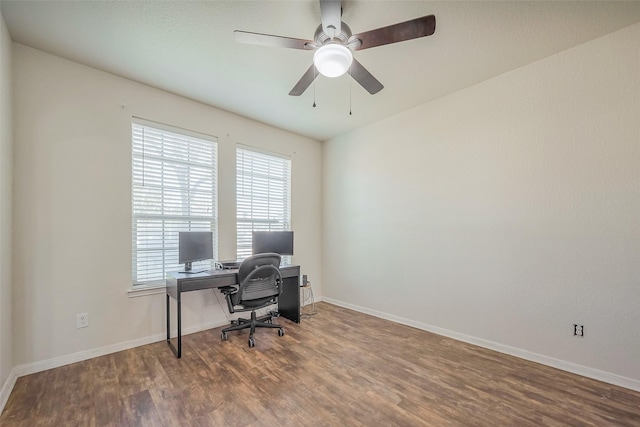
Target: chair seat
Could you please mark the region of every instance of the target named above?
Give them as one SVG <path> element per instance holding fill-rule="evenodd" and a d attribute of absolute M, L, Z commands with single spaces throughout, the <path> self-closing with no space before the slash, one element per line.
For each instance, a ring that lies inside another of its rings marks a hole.
<path fill-rule="evenodd" d="M 274 298 L 272 297 L 268 297 L 270 298 L 265 298 L 257 300 L 255 300 L 243 301 L 241 305 L 239 306 L 245 309 L 256 309 L 265 307 L 269 305 L 275 304 Z"/>

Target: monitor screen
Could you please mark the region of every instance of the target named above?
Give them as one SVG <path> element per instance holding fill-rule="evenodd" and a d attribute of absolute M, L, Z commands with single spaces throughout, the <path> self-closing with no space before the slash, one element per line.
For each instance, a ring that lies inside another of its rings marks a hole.
<path fill-rule="evenodd" d="M 213 258 L 213 232 L 209 231 L 200 231 L 196 232 L 179 232 L 179 258 L 178 263 L 190 263 L 195 261 L 208 260 Z"/>
<path fill-rule="evenodd" d="M 293 231 L 254 231 L 252 235 L 252 244 L 253 254 L 274 252 L 283 255 L 293 255 L 293 241 L 294 243 Z"/>

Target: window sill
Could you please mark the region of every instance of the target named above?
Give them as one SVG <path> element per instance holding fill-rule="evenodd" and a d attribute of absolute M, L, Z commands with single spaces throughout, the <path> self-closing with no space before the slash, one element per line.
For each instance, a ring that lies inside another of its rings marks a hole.
<path fill-rule="evenodd" d="M 145 286 L 141 285 L 133 287 L 127 291 L 129 298 L 140 297 L 145 296 L 165 293 L 166 289 L 165 285 L 164 284 L 160 285 L 153 285 Z"/>

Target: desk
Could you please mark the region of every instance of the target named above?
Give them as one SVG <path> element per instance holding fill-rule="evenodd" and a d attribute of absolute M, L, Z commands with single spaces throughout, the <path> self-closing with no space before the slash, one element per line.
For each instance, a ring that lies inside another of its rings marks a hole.
<path fill-rule="evenodd" d="M 234 285 L 238 284 L 237 269 L 233 270 L 223 270 L 210 272 L 190 274 L 171 272 L 167 274 L 166 285 L 166 311 L 167 333 L 167 343 L 178 359 L 181 357 L 182 334 L 181 327 L 181 294 L 185 292 L 218 288 L 224 286 Z M 278 311 L 280 315 L 295 322 L 300 324 L 300 291 L 299 287 L 300 267 L 295 265 L 279 267 L 283 281 L 283 291 L 278 300 Z M 177 348 L 171 343 L 170 324 L 170 297 L 176 300 L 177 308 Z"/>

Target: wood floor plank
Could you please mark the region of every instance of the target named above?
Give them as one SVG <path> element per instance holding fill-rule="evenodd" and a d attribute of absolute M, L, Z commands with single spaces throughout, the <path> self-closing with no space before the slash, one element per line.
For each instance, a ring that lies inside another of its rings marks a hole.
<path fill-rule="evenodd" d="M 317 314 L 296 324 L 283 319 L 276 319 L 285 327 L 286 335 L 279 338 L 275 330 L 257 330 L 255 348 L 247 347 L 247 331 L 230 333 L 228 341 L 220 341 L 220 327 L 183 337 L 183 357 L 177 360 L 163 341 L 19 378 L 0 418 L 1 427 L 29 426 L 328 426 L 632 426 L 640 426 L 640 393 L 593 380 L 325 303 L 317 303 Z"/>

